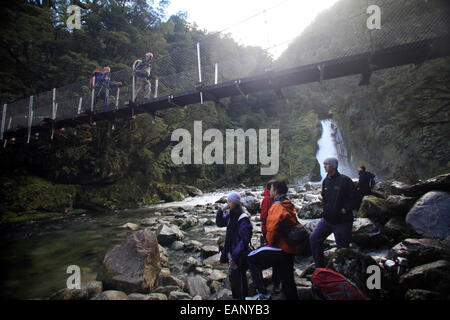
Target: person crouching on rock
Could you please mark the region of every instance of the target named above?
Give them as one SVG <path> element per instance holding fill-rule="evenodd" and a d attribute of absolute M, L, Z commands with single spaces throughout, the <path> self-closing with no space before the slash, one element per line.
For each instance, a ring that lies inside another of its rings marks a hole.
<path fill-rule="evenodd" d="M 224 246 L 222 250 L 222 254 L 221 263 L 228 260 L 229 268 L 229 277 L 231 285 L 232 293 L 233 298 L 242 300 L 247 296 L 248 290 L 248 285 L 246 273 L 248 268 L 247 261 L 247 255 L 249 251 L 249 245 L 252 235 L 253 228 L 248 215 L 243 212 L 240 196 L 238 193 L 234 192 L 227 197 L 227 204 L 219 208 L 216 214 L 216 225 L 219 227 L 227 227 Z"/>

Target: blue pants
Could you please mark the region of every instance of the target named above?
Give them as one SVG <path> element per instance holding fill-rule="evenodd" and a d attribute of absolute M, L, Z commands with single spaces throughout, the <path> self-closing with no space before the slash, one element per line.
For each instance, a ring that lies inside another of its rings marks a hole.
<path fill-rule="evenodd" d="M 324 251 L 323 244 L 327 237 L 332 233 L 334 234 L 337 248 L 348 248 L 351 240 L 352 223 L 347 223 L 335 225 L 329 223 L 323 218 L 322 218 L 310 236 L 310 241 L 311 249 L 315 264 L 315 268 L 321 268 L 325 267 L 324 258 Z"/>

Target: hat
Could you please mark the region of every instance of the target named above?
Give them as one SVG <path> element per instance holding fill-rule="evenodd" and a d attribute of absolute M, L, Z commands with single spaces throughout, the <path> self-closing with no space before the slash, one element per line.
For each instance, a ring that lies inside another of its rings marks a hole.
<path fill-rule="evenodd" d="M 363 170 L 366 170 L 365 166 L 361 165 L 359 168 Z"/>
<path fill-rule="evenodd" d="M 337 169 L 338 165 L 338 159 L 334 157 L 330 157 L 326 158 L 323 162 L 323 163 L 329 164 L 335 168 Z"/>
<path fill-rule="evenodd" d="M 153 59 L 153 54 L 150 52 L 149 52 L 145 54 L 145 58 L 152 57 Z"/>
<path fill-rule="evenodd" d="M 227 199 L 232 202 L 236 204 L 240 204 L 241 203 L 241 199 L 239 193 L 235 192 L 234 192 L 230 194 L 229 194 Z"/>

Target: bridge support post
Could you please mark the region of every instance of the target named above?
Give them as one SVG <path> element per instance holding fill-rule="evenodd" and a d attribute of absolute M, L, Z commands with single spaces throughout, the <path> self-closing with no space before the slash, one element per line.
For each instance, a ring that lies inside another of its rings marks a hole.
<path fill-rule="evenodd" d="M 215 85 L 218 84 L 218 63 L 215 63 L 215 81 L 214 83 Z"/>
<path fill-rule="evenodd" d="M 120 87 L 117 88 L 117 89 L 115 105 L 116 110 L 118 109 L 120 94 Z"/>
<path fill-rule="evenodd" d="M 200 47 L 200 43 L 198 42 L 197 42 L 197 52 L 198 64 L 199 78 L 199 82 L 202 83 L 201 65 Z M 204 93 L 200 92 L 200 103 L 203 104 L 203 94 Z"/>
<path fill-rule="evenodd" d="M 33 117 L 33 96 L 30 96 L 29 108 L 28 117 L 28 131 L 27 144 L 29 143 L 31 134 L 32 121 Z"/>
<path fill-rule="evenodd" d="M 3 107 L 2 114 L 1 127 L 0 140 L 3 141 L 4 135 L 5 126 L 6 120 L 7 104 L 4 104 Z"/>
<path fill-rule="evenodd" d="M 80 96 L 78 110 L 77 111 L 77 115 L 79 115 L 81 111 L 82 103 L 83 98 L 81 97 Z"/>
<path fill-rule="evenodd" d="M 155 87 L 154 98 L 157 98 L 158 94 L 159 79 L 156 77 L 155 80 Z"/>

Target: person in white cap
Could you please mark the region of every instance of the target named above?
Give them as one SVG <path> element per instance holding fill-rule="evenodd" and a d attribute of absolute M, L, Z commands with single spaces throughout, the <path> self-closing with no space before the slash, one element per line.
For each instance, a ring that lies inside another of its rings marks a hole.
<path fill-rule="evenodd" d="M 151 52 L 147 52 L 142 60 L 137 60 L 134 64 L 134 74 L 136 81 L 135 93 L 135 97 L 138 97 L 138 95 L 141 91 L 145 91 L 143 95 L 144 99 L 150 99 L 151 89 L 150 75 L 151 71 L 151 62 L 153 58 L 153 54 Z"/>
<path fill-rule="evenodd" d="M 218 208 L 216 215 L 216 225 L 219 227 L 227 227 L 224 246 L 220 253 L 222 253 L 221 262 L 228 261 L 229 267 L 229 276 L 233 298 L 243 300 L 248 295 L 248 285 L 246 273 L 248 267 L 247 260 L 247 256 L 253 228 L 248 215 L 243 210 L 239 193 L 233 192 L 227 197 L 227 204 Z"/>
<path fill-rule="evenodd" d="M 338 172 L 338 160 L 334 157 L 327 157 L 323 163 L 327 175 L 322 184 L 322 192 L 323 214 L 321 219 L 310 236 L 310 245 L 316 268 L 321 268 L 325 267 L 323 242 L 332 233 L 334 234 L 337 248 L 348 248 L 350 244 L 353 219 L 353 214 L 352 212 L 355 207 L 356 197 L 356 189 L 352 180 L 348 177 Z"/>

